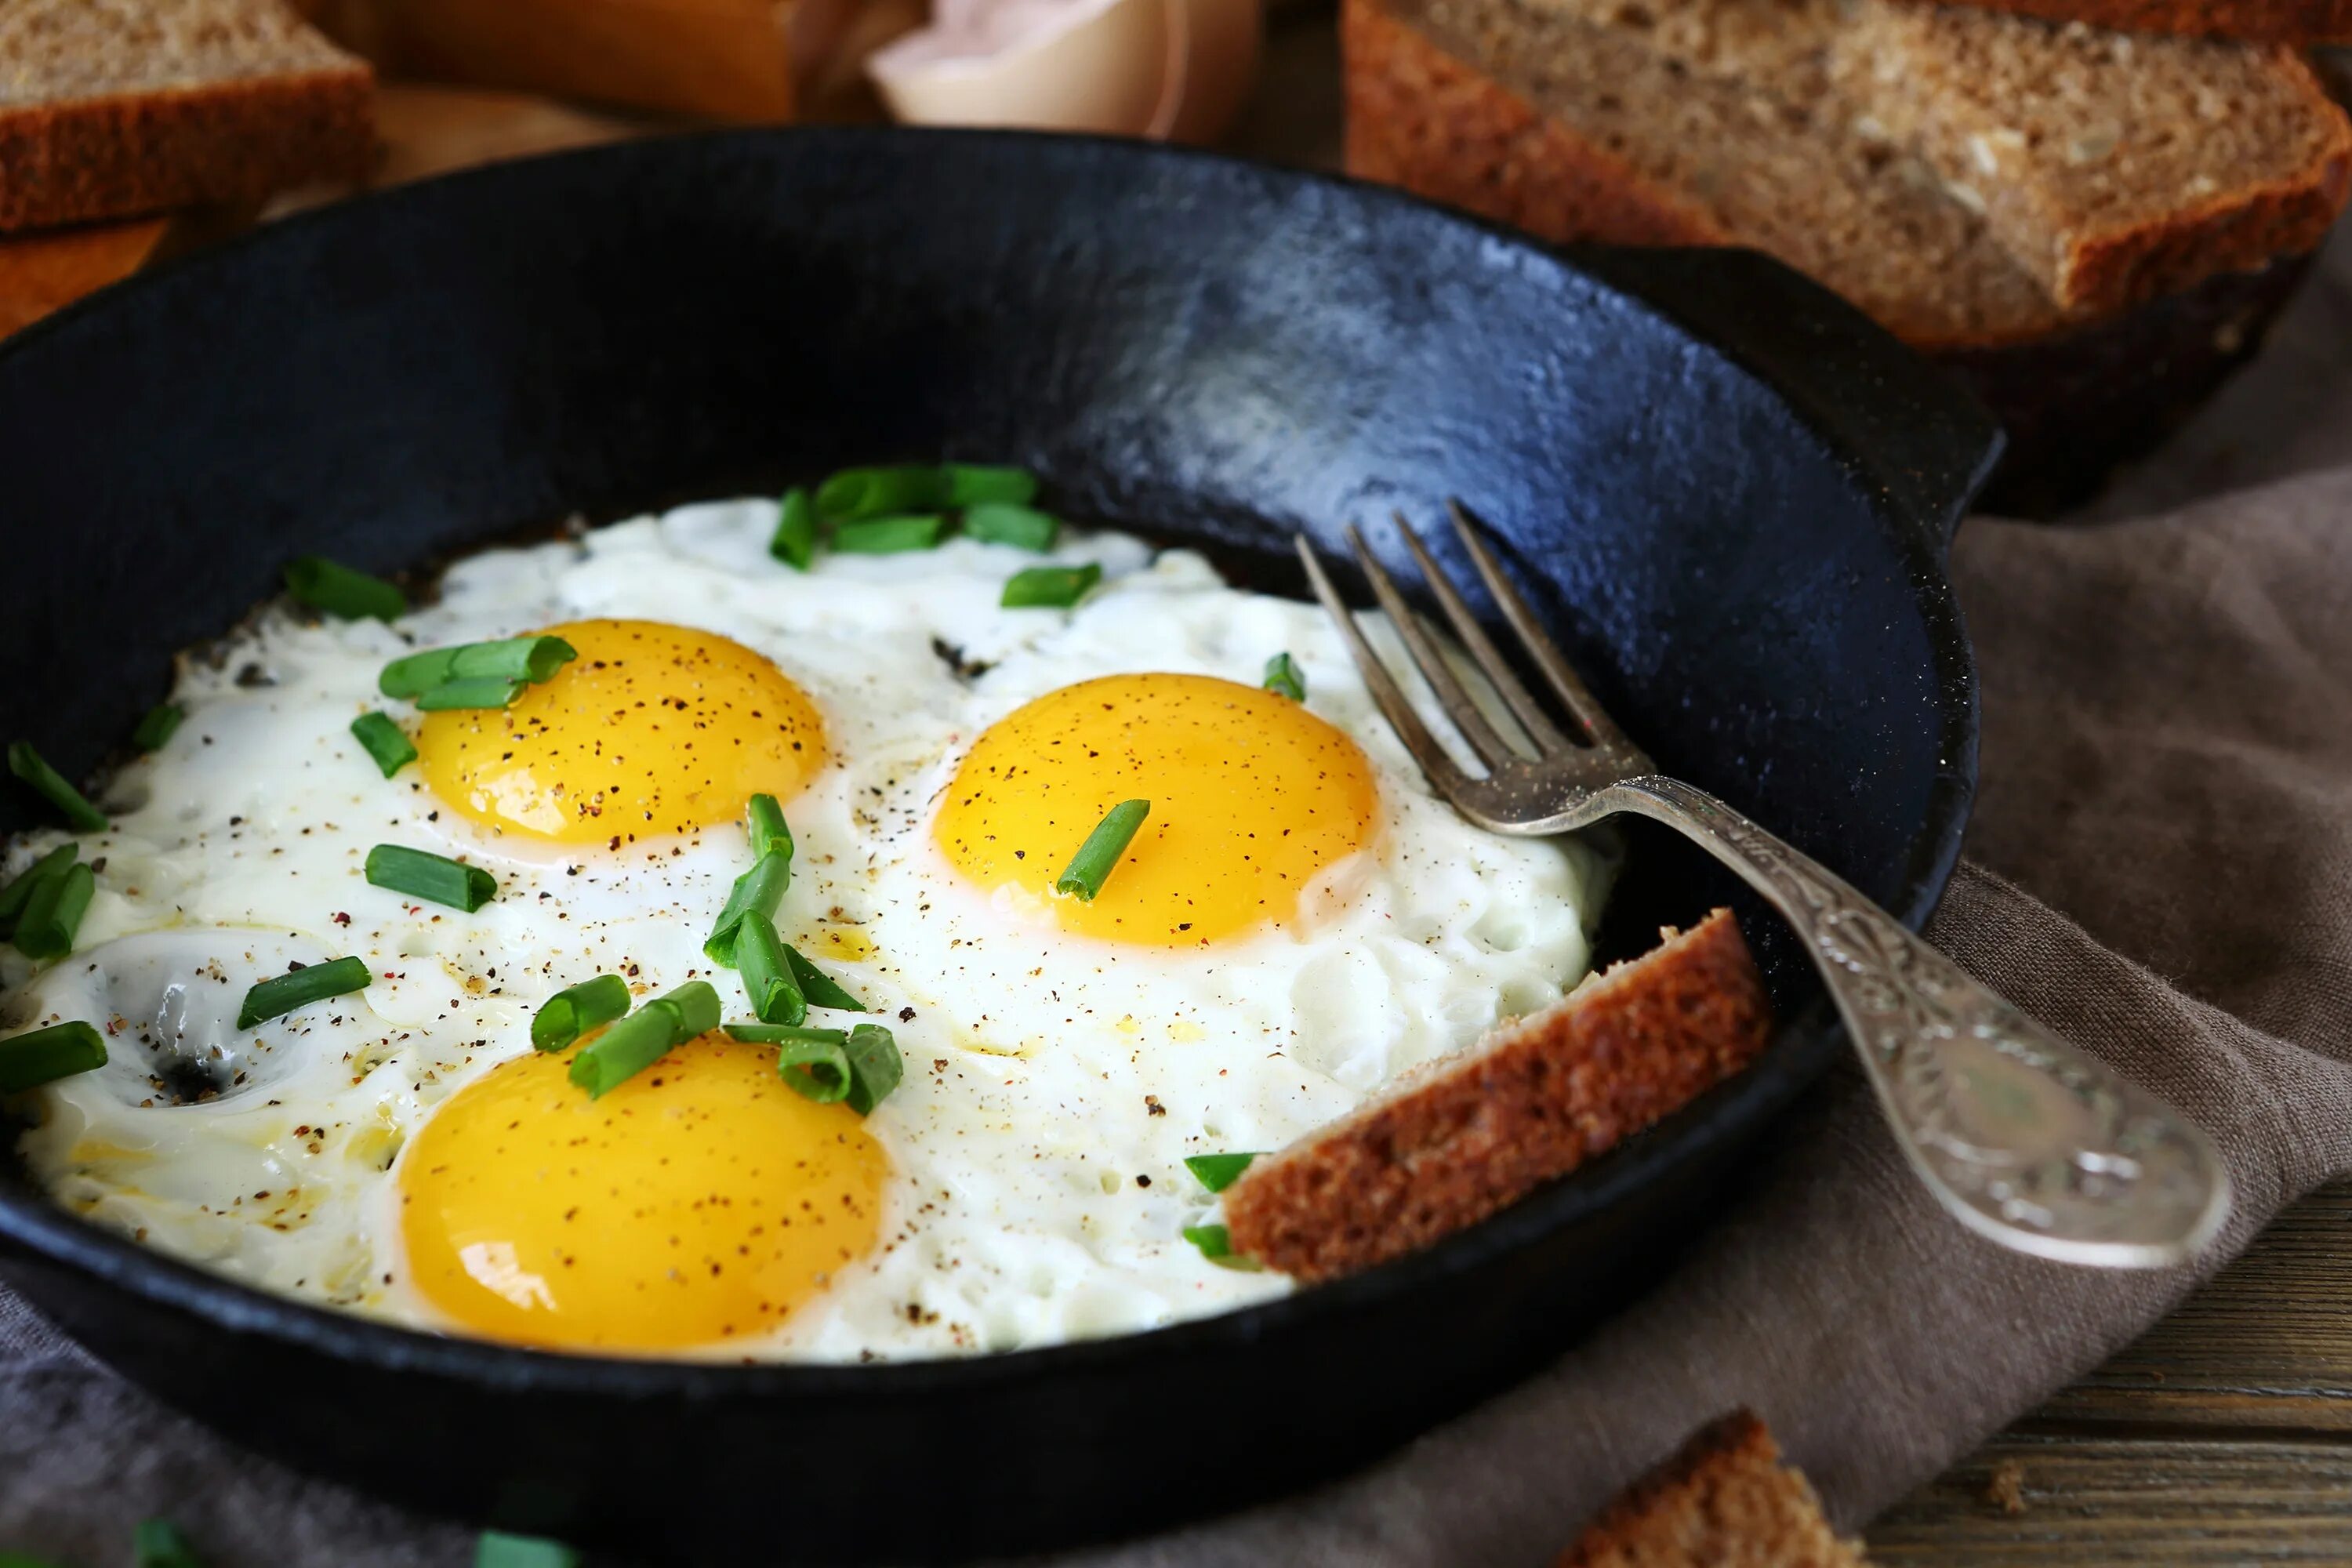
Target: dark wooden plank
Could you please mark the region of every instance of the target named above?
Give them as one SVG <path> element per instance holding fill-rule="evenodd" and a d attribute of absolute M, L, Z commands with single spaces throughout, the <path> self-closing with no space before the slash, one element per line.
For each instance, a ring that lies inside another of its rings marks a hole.
<path fill-rule="evenodd" d="M 2330 1442 L 2168 1440 L 2014 1435 L 2004 1436 L 1882 1518 L 1866 1535 L 1871 1560 L 1885 1568 L 2094 1568 L 2130 1564 L 2164 1568 L 2211 1568 L 2253 1563 L 2342 1564 L 2352 1560 L 2352 1444 Z M 1996 1476 L 2011 1465 L 2020 1511 L 2008 1511 L 1994 1499 Z"/>
<path fill-rule="evenodd" d="M 2169 1317 L 2105 1366 L 2052 1399 L 2033 1418 L 2035 1422 L 2239 1430 L 2253 1428 L 2352 1434 L 2352 1180 L 2326 1187 L 2284 1212 L 2251 1249 Z"/>

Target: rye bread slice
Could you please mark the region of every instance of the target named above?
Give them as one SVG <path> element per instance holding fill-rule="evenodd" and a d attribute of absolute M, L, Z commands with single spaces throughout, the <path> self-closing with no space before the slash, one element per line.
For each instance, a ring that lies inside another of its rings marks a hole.
<path fill-rule="evenodd" d="M 1284 1150 L 1257 1159 L 1223 1195 L 1233 1249 L 1302 1281 L 1316 1281 L 1384 1263 L 1484 1219 L 1654 1124 L 1752 1061 L 1768 1041 L 1772 1020 L 1761 979 L 1732 915 L 1719 909 L 1686 933 L 1665 932 L 1661 947 L 1594 977 L 1543 1011 L 1498 1026 L 1471 1049 L 1412 1074 L 1352 1113 Z"/>
<path fill-rule="evenodd" d="M 1764 1423 L 1748 1411 L 1738 1409 L 1695 1432 L 1681 1449 L 1610 1505 L 1558 1560 L 1554 1568 L 1868 1568 L 1859 1544 L 1839 1539 L 1821 1511 L 1819 1500 L 1801 1473 L 1786 1464 Z"/>
<path fill-rule="evenodd" d="M 247 205 L 297 184 L 363 179 L 373 162 L 373 75 L 366 64 L 335 47 L 275 0 L 12 0 L 0 9 L 0 231 L 80 223 L 188 206 Z"/>
<path fill-rule="evenodd" d="M 2292 48 L 2126 34 L 1951 6 L 1861 0 L 1833 46 L 1832 73 L 1877 131 L 1925 160 L 1955 199 L 1984 215 L 1991 233 L 2068 310 L 2110 313 L 2227 271 L 2242 271 L 2315 248 L 2342 209 L 2352 180 L 2352 126 Z"/>

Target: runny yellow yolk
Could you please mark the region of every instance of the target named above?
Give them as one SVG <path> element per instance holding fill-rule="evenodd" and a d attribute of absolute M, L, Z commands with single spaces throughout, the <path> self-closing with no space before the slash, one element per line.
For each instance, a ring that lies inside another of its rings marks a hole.
<path fill-rule="evenodd" d="M 1155 946 L 1199 945 L 1296 915 L 1302 889 L 1324 868 L 1366 844 L 1375 821 L 1377 793 L 1370 763 L 1350 738 L 1287 697 L 1215 678 L 1160 673 L 1107 677 L 1065 688 L 1026 704 L 984 731 L 959 768 L 936 820 L 935 837 L 952 866 L 983 889 L 1011 886 L 1046 900 L 1062 929 L 1116 941 Z M 1110 807 L 1131 797 L 1150 800 L 1150 815 L 1092 902 L 1052 891 L 1073 855 Z"/>
<path fill-rule="evenodd" d="M 823 1289 L 831 1272 L 867 1253 L 876 1238 L 887 1156 L 850 1109 L 805 1100 L 778 1077 L 775 1048 L 740 1044 L 715 1034 L 690 1042 L 595 1100 L 568 1080 L 569 1054 L 535 1054 L 504 1063 L 447 1100 L 411 1142 L 400 1167 L 401 1230 L 414 1284 L 436 1309 L 471 1331 L 495 1340 L 569 1350 L 650 1351 L 724 1344 L 774 1328 L 796 1306 Z"/>
<path fill-rule="evenodd" d="M 578 657 L 503 710 L 454 710 L 427 714 L 416 739 L 426 783 L 451 807 L 483 826 L 562 842 L 609 842 L 687 832 L 739 818 L 754 792 L 788 799 L 824 764 L 825 747 L 822 716 L 808 696 L 762 656 L 716 633 L 652 622 L 590 619 L 545 628 L 573 646 Z"/>

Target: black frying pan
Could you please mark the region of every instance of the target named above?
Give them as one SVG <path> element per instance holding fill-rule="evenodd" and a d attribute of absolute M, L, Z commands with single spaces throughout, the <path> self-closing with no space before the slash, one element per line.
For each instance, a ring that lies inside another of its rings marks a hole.
<path fill-rule="evenodd" d="M 1848 308 L 1771 262 L 1738 252 L 1596 253 L 1569 259 L 1382 191 L 1142 146 L 1007 134 L 752 132 L 654 142 L 494 169 L 299 218 L 68 312 L 0 353 L 0 532 L 10 579 L 0 735 L 34 737 L 69 774 L 93 768 L 163 689 L 172 651 L 226 628 L 307 550 L 389 572 L 576 510 L 602 520 L 689 497 L 767 490 L 840 463 L 945 455 L 1034 465 L 1066 510 L 1270 563 L 1297 528 L 1329 543 L 1350 519 L 1387 542 L 1391 506 L 1430 519 L 1456 494 L 1500 529 L 1515 564 L 1611 710 L 1663 765 L 1725 795 L 1916 923 L 1952 868 L 1972 789 L 1976 730 L 1971 659 L 1943 571 L 1948 535 L 1999 442 L 1981 413 Z M 1637 827 L 1601 946 L 1613 957 L 1729 897 L 1764 954 L 1787 1023 L 1761 1063 L 1668 1122 L 1475 1231 L 1387 1268 L 1246 1311 L 1128 1338 L 965 1361 L 864 1367 L 723 1367 L 575 1359 L 420 1335 L 255 1294 L 82 1224 L 0 1173 L 0 1270 L 114 1367 L 257 1450 L 430 1510 L 680 1562 L 959 1556 L 1135 1531 L 1261 1499 L 1358 1465 L 1528 1372 L 1655 1274 L 1779 1111 L 1843 1047 L 1782 931 L 1697 855 Z M 0 828 L 30 820 L 10 793 Z"/>

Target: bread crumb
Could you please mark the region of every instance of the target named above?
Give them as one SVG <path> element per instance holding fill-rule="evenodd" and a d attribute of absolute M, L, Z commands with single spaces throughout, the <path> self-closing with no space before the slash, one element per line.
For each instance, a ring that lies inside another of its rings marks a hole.
<path fill-rule="evenodd" d="M 1999 1461 L 1993 1467 L 1985 1493 L 1985 1500 L 1997 1506 L 2005 1515 L 2021 1515 L 2028 1510 L 2023 1493 L 2024 1467 L 2021 1461 L 2012 1458 Z"/>

